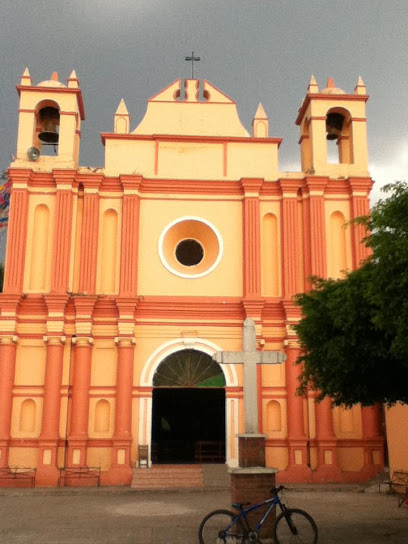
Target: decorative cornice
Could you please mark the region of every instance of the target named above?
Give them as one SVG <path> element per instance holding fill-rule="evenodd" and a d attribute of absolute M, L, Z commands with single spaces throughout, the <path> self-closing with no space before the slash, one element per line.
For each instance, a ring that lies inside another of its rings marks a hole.
<path fill-rule="evenodd" d="M 246 198 L 251 197 L 255 197 L 255 198 L 259 197 L 260 192 L 264 179 L 260 178 L 242 178 L 240 181 Z"/>

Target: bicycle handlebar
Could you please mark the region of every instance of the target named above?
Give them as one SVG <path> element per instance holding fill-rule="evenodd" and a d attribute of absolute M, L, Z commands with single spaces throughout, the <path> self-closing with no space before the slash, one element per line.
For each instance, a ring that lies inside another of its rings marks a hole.
<path fill-rule="evenodd" d="M 271 494 L 274 495 L 278 494 L 281 491 L 288 488 L 284 487 L 286 486 L 281 485 L 272 489 L 271 490 Z"/>

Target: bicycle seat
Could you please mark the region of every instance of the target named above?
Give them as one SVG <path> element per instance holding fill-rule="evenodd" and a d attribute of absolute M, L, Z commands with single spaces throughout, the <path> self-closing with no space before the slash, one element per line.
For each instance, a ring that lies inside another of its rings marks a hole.
<path fill-rule="evenodd" d="M 243 503 L 234 503 L 233 502 L 232 507 L 239 509 L 242 509 L 242 507 L 246 506 L 252 503 L 248 502 L 245 502 Z"/>

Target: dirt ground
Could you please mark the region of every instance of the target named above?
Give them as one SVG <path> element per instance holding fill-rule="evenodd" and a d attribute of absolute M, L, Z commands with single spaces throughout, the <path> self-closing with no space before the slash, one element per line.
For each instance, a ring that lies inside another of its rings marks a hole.
<path fill-rule="evenodd" d="M 198 544 L 197 532 L 201 519 L 212 509 L 230 507 L 230 499 L 228 490 L 152 492 L 142 492 L 124 488 L 102 488 L 66 489 L 40 489 L 26 490 L 0 489 L 0 542 L 6 544 L 52 544 L 104 544 L 111 543 L 134 544 Z M 375 493 L 364 493 L 355 488 L 316 487 L 312 489 L 299 488 L 286 491 L 287 504 L 304 509 L 314 517 L 319 529 L 319 544 L 408 544 L 408 506 L 398 507 L 396 497 Z"/>

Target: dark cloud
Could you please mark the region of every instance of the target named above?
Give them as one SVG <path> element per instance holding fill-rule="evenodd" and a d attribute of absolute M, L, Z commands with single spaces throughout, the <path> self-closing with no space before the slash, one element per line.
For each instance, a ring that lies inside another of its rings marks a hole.
<path fill-rule="evenodd" d="M 362 76 L 371 98 L 368 104 L 368 122 L 370 155 L 373 163 L 383 165 L 399 156 L 395 149 L 407 136 L 406 90 L 408 86 L 406 63 L 407 40 L 406 27 L 408 10 L 405 1 L 359 0 L 205 0 L 66 0 L 61 2 L 17 0 L 3 0 L 0 27 L 0 45 L 2 54 L 0 114 L 0 167 L 6 167 L 15 148 L 18 100 L 14 86 L 27 65 L 35 83 L 48 79 L 55 69 L 63 82 L 74 68 L 81 80 L 86 112 L 81 149 L 81 164 L 103 166 L 103 150 L 98 133 L 112 129 L 113 114 L 121 98 L 126 99 L 133 129 L 143 116 L 146 100 L 176 78 L 189 76 L 190 68 L 183 58 L 193 50 L 202 58 L 196 69 L 197 76 L 208 79 L 237 101 L 240 117 L 248 130 L 259 100 L 270 117 L 271 135 L 285 138 L 281 148 L 281 168 L 299 169 L 298 132 L 294 122 L 312 72 L 323 89 L 328 76 L 334 77 L 336 85 L 349 92 L 353 92 L 358 76 Z"/>

